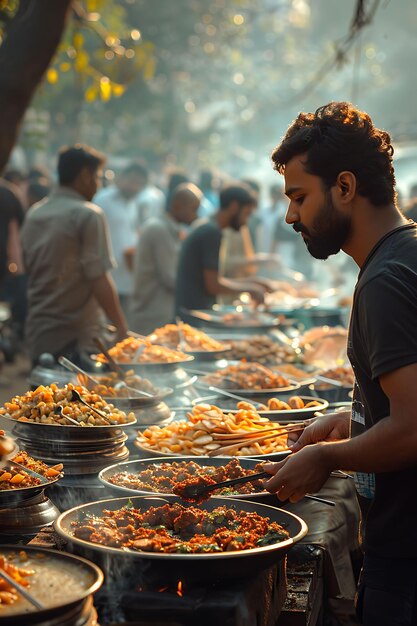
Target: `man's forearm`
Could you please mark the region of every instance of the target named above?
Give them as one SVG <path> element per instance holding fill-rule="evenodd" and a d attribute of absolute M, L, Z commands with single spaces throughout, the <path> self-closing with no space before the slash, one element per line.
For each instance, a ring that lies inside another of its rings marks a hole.
<path fill-rule="evenodd" d="M 93 281 L 93 293 L 99 304 L 104 311 L 106 315 L 113 323 L 117 327 L 119 334 L 127 333 L 127 325 L 114 284 L 113 280 L 110 275 L 107 273 Z"/>
<path fill-rule="evenodd" d="M 320 444 L 324 460 L 328 467 L 348 470 L 370 472 L 399 471 L 417 463 L 417 436 L 416 429 L 405 429 L 402 424 L 397 424 L 393 418 L 388 417 L 381 420 L 366 432 L 358 436 L 348 440 Z"/>

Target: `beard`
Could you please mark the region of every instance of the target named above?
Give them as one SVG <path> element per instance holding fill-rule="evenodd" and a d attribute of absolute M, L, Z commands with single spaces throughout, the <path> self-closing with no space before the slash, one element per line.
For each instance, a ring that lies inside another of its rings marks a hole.
<path fill-rule="evenodd" d="M 315 259 L 325 260 L 331 255 L 337 254 L 341 249 L 349 237 L 351 230 L 351 217 L 343 214 L 336 208 L 331 198 L 330 192 L 326 192 L 325 201 L 319 212 L 313 222 L 311 229 L 309 229 L 301 222 L 294 223 L 293 227 L 296 232 L 300 232 L 306 235 L 304 241 L 309 252 Z"/>

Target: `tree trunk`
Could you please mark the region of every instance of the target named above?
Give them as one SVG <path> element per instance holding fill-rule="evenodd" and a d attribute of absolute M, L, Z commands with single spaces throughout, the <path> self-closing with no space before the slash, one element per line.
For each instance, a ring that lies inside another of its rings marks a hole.
<path fill-rule="evenodd" d="M 37 87 L 51 60 L 62 37 L 72 0 L 20 0 L 19 8 L 15 16 L 8 25 L 4 42 L 0 48 L 0 173 L 4 170 L 17 137 L 23 117 Z"/>

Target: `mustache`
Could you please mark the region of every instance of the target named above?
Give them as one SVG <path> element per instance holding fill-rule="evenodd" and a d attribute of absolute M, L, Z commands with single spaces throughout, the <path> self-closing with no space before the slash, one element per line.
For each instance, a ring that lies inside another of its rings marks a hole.
<path fill-rule="evenodd" d="M 292 225 L 295 232 L 301 232 L 307 235 L 310 235 L 310 233 L 308 229 L 305 225 L 300 222 L 296 222 Z"/>

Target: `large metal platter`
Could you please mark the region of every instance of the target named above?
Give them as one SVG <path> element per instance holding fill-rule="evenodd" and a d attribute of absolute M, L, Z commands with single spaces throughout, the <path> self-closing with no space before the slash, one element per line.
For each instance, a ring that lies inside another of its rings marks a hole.
<path fill-rule="evenodd" d="M 205 310 L 189 310 L 185 311 L 187 316 L 213 327 L 243 330 L 268 330 L 282 325 L 282 320 L 274 315 L 263 313 L 254 314 L 246 311 L 238 312 L 241 317 L 230 320 L 224 320 L 224 315 L 235 312 L 237 313 L 235 309 L 225 308 L 226 309 L 216 310 L 211 309 Z"/>
<path fill-rule="evenodd" d="M 60 571 L 65 571 L 65 567 L 75 567 L 84 576 L 87 583 L 76 595 L 69 596 L 67 600 L 54 605 L 52 600 L 52 606 L 41 610 L 27 608 L 26 601 L 18 600 L 26 608 L 20 613 L 8 614 L 7 609 L 3 609 L 0 619 L 0 623 L 9 626 L 27 626 L 33 623 L 40 624 L 59 624 L 59 617 L 65 618 L 65 609 L 69 610 L 79 604 L 81 610 L 86 599 L 100 588 L 104 579 L 102 571 L 94 564 L 82 558 L 62 552 L 33 546 L 25 545 L 24 550 L 29 558 L 33 557 L 34 562 L 23 563 L 22 566 L 35 569 L 35 573 L 32 577 L 32 582 L 29 592 L 36 594 L 36 586 L 41 585 L 50 562 L 58 562 Z M 0 545 L 0 554 L 5 555 L 17 554 L 16 545 Z"/>
<path fill-rule="evenodd" d="M 147 469 L 152 464 L 169 463 L 182 461 L 187 462 L 191 461 L 203 467 L 218 467 L 222 465 L 226 465 L 232 459 L 229 457 L 206 457 L 186 456 L 179 458 L 175 456 L 168 456 L 162 459 L 158 457 L 130 461 L 113 465 L 102 470 L 98 476 L 99 480 L 108 488 L 120 494 L 143 495 L 154 495 L 163 497 L 168 494 L 163 492 L 132 489 L 122 486 L 115 485 L 108 480 L 115 474 L 126 471 L 130 473 L 136 473 Z M 259 492 L 254 491 L 249 494 L 239 494 L 227 495 L 227 498 L 251 500 L 266 496 L 270 496 L 269 492 L 263 490 Z M 241 466 L 245 469 L 254 470 L 259 461 L 243 457 L 239 457 L 239 461 Z M 282 459 L 289 455 L 290 451 L 280 453 Z M 224 497 L 222 496 L 214 493 L 214 497 Z"/>
<path fill-rule="evenodd" d="M 279 417 L 288 420 L 303 420 L 314 416 L 317 411 L 323 411 L 328 408 L 329 404 L 327 400 L 318 397 L 300 396 L 306 405 L 309 401 L 316 401 L 320 403 L 318 406 L 300 409 L 282 410 L 276 410 L 268 411 L 256 410 L 260 416 L 265 417 L 273 421 L 279 421 Z M 216 395 L 198 397 L 192 401 L 192 405 L 203 404 L 213 404 L 225 412 L 234 414 L 238 412 L 236 408 L 236 401 L 231 399 L 229 401 L 226 397 L 222 397 L 220 404 L 218 401 L 220 396 Z M 258 397 L 255 402 L 263 402 Z M 251 402 L 250 397 L 247 402 Z"/>
<path fill-rule="evenodd" d="M 194 360 L 194 356 L 189 355 L 185 358 L 177 361 L 167 362 L 150 362 L 128 363 L 118 363 L 119 367 L 124 371 L 128 371 L 133 370 L 135 374 L 141 375 L 146 378 L 153 374 L 173 371 L 181 367 L 181 366 Z M 96 373 L 100 372 L 100 366 L 107 368 L 107 363 L 102 364 L 97 361 Z M 91 358 L 95 358 L 93 354 Z"/>
<path fill-rule="evenodd" d="M 21 432 L 22 435 L 30 433 L 34 438 L 58 440 L 75 440 L 73 439 L 90 440 L 96 437 L 102 438 L 114 433 L 116 435 L 125 427 L 133 426 L 136 422 L 136 418 L 134 416 L 127 422 L 123 424 L 113 424 L 83 427 L 70 424 L 66 425 L 50 424 L 46 424 L 37 422 L 21 421 L 2 415 L 1 420 L 6 422 L 10 430 L 12 431 L 14 436 L 18 437 Z"/>
<path fill-rule="evenodd" d="M 225 387 L 224 390 L 238 395 L 245 396 L 272 396 L 285 394 L 289 395 L 293 395 L 296 390 L 300 389 L 301 385 L 299 383 L 295 383 L 291 385 L 286 387 L 263 389 L 243 388 L 245 389 L 231 388 Z M 206 389 L 208 389 L 213 386 L 218 386 L 211 383 L 204 382 L 204 377 L 199 377 L 198 382 L 196 386 Z M 221 386 L 219 389 L 223 389 Z"/>
<path fill-rule="evenodd" d="M 185 457 L 179 453 L 166 453 L 155 450 L 145 446 L 137 440 L 134 443 L 140 452 L 140 458 L 142 459 L 159 458 L 161 461 L 169 457 L 174 457 L 182 461 Z M 262 454 L 251 454 L 249 458 L 263 460 L 279 461 L 288 456 L 289 452 L 288 450 L 281 450 L 274 453 Z M 245 459 L 244 455 L 236 457 L 240 460 Z M 211 459 L 216 458 L 223 458 L 221 457 L 207 457 L 202 457 L 203 458 Z M 234 456 L 229 456 L 229 461 Z M 281 419 L 281 425 L 285 425 Z M 191 458 L 199 458 L 197 455 Z M 221 455 L 225 458 L 225 455 Z"/>
<path fill-rule="evenodd" d="M 291 547 L 307 534 L 307 525 L 301 518 L 281 509 L 247 500 L 234 500 L 230 498 L 211 498 L 198 507 L 210 511 L 219 506 L 231 507 L 248 512 L 255 512 L 284 526 L 290 534 L 290 538 L 282 542 L 249 550 L 206 554 L 174 554 L 141 552 L 105 546 L 74 537 L 72 523 L 87 515 L 100 516 L 104 510 L 117 510 L 125 506 L 147 509 L 153 506 L 159 507 L 167 503 L 183 503 L 178 497 L 164 495 L 164 498 L 136 496 L 112 499 L 90 503 L 75 507 L 62 514 L 55 523 L 56 532 L 72 545 L 74 550 L 97 562 L 98 559 L 110 556 L 129 564 L 129 577 L 131 582 L 135 582 L 135 563 L 139 566 L 142 573 L 145 565 L 147 579 L 155 576 L 169 578 L 176 580 L 186 578 L 194 580 L 214 582 L 225 579 L 234 579 L 247 575 L 248 570 L 253 573 L 271 566 L 284 556 Z"/>

